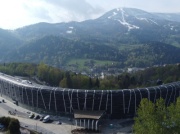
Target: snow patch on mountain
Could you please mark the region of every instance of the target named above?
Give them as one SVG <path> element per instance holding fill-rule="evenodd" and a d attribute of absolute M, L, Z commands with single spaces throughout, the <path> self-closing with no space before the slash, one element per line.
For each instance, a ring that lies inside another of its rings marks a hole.
<path fill-rule="evenodd" d="M 149 19 L 151 22 L 157 25 L 160 25 L 158 23 L 153 20 Z"/>
<path fill-rule="evenodd" d="M 123 25 L 127 27 L 129 32 L 130 30 L 134 29 L 139 29 L 139 27 L 128 23 L 126 22 L 120 21 L 122 20 L 116 20 L 118 21 Z"/>
<path fill-rule="evenodd" d="M 113 12 L 113 15 L 109 16 L 108 19 L 110 19 L 114 16 L 118 14 L 115 12 Z"/>
<path fill-rule="evenodd" d="M 147 18 L 142 18 L 134 17 L 137 19 L 143 21 L 149 22 Z"/>
<path fill-rule="evenodd" d="M 170 30 L 175 30 L 173 25 L 169 24 L 168 26 L 170 27 Z"/>
<path fill-rule="evenodd" d="M 116 15 L 118 14 L 115 12 L 113 12 L 114 17 Z"/>
<path fill-rule="evenodd" d="M 73 31 L 71 30 L 66 31 L 67 34 L 72 34 Z"/>
<path fill-rule="evenodd" d="M 158 23 L 151 19 L 143 18 L 142 18 L 134 17 L 139 20 L 144 21 L 151 23 L 153 23 L 157 25 L 160 25 Z"/>
<path fill-rule="evenodd" d="M 72 34 L 73 32 L 74 27 L 73 26 L 69 26 L 68 30 L 65 32 L 68 34 Z"/>
<path fill-rule="evenodd" d="M 139 27 L 135 25 L 131 24 L 126 21 L 124 15 L 125 17 L 125 10 L 124 12 L 123 8 L 119 9 L 121 10 L 122 18 L 122 20 L 115 19 L 118 21 L 123 25 L 127 27 L 129 32 L 130 30 L 134 29 L 139 29 Z"/>

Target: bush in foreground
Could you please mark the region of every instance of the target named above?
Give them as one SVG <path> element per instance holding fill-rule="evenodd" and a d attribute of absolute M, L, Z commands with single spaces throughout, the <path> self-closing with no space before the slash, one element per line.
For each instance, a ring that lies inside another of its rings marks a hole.
<path fill-rule="evenodd" d="M 18 119 L 7 117 L 1 117 L 0 119 L 0 123 L 3 124 L 8 131 L 7 130 L 7 134 L 20 134 L 20 124 Z"/>
<path fill-rule="evenodd" d="M 141 134 L 146 134 L 144 133 L 151 134 L 178 134 L 180 131 L 180 97 L 178 97 L 176 103 L 173 103 L 168 106 L 165 105 L 165 101 L 161 98 L 154 103 L 153 103 L 147 99 L 143 99 L 140 104 L 140 105 L 137 111 L 137 117 L 133 118 L 135 119 L 135 123 L 133 127 L 134 133 Z"/>

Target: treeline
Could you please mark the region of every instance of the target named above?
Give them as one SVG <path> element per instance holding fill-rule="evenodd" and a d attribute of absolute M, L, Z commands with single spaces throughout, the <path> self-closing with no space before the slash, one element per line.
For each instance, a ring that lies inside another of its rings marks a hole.
<path fill-rule="evenodd" d="M 53 86 L 59 86 L 64 88 L 83 89 L 100 89 L 104 90 L 115 89 L 122 89 L 142 87 L 153 86 L 165 83 L 168 83 L 176 81 L 180 81 L 180 64 L 174 65 L 169 65 L 157 67 L 148 68 L 142 71 L 140 71 L 132 73 L 124 73 L 120 75 L 116 76 L 107 76 L 103 79 L 97 78 L 99 77 L 93 78 L 87 76 L 68 71 L 64 71 L 54 67 L 49 66 L 43 63 L 37 64 L 39 65 L 34 64 L 24 63 L 10 63 L 8 64 L 1 64 L 0 67 L 0 72 L 2 72 L 11 75 L 28 77 L 30 78 L 34 78 L 34 80 L 38 80 L 42 81 L 48 85 Z"/>
<path fill-rule="evenodd" d="M 99 80 L 98 78 L 94 79 L 87 76 L 86 76 L 79 74 L 74 73 L 69 71 L 63 71 L 57 68 L 51 67 L 43 63 L 40 63 L 37 67 L 37 76 L 39 79 L 44 81 L 48 83 L 49 85 L 54 86 L 58 86 L 65 88 L 83 89 L 90 89 L 94 88 L 95 89 L 99 88 Z"/>
<path fill-rule="evenodd" d="M 109 76 L 104 79 L 103 78 L 100 82 L 100 88 L 104 89 L 105 87 L 108 89 L 122 89 L 144 87 L 154 86 L 162 84 L 171 83 L 171 82 L 180 81 L 180 64 L 175 64 L 173 65 L 168 65 L 155 67 L 147 68 L 143 70 L 132 73 L 124 73 L 120 75 L 116 76 Z"/>
<path fill-rule="evenodd" d="M 163 82 L 164 83 L 168 83 L 178 81 L 180 81 L 180 64 L 169 64 L 171 65 L 167 65 L 155 67 L 148 68 L 142 71 L 139 71 L 133 74 L 136 78 L 137 79 L 139 79 L 140 84 L 143 86 L 149 86 L 157 84 L 157 83 L 159 80 Z"/>
<path fill-rule="evenodd" d="M 8 64 L 1 64 L 0 67 L 0 72 L 8 74 L 14 76 L 19 76 L 28 77 L 26 78 L 37 80 L 37 79 L 48 85 L 53 86 L 59 86 L 65 88 L 84 89 L 97 89 L 100 87 L 100 83 L 98 78 L 93 78 L 79 74 L 74 73 L 69 71 L 64 71 L 54 67 L 46 65 L 47 64 L 41 63 L 37 65 L 36 64 L 24 63 L 10 63 Z"/>

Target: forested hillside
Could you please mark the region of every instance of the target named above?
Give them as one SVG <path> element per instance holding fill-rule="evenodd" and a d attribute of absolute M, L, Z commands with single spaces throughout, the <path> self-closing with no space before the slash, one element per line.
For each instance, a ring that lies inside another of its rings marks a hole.
<path fill-rule="evenodd" d="M 53 36 L 48 36 L 41 39 L 33 41 L 17 51 L 11 53 L 12 57 L 6 56 L 6 62 L 20 62 L 39 63 L 39 60 L 49 64 L 60 68 L 63 67 L 65 68 L 72 64 L 70 62 L 73 58 L 76 62 L 77 66 L 76 66 L 78 71 L 78 64 L 80 64 L 77 60 L 85 60 L 83 61 L 96 60 L 103 61 L 106 63 L 109 61 L 118 63 L 117 65 L 122 68 L 127 67 L 147 67 L 155 65 L 178 63 L 180 58 L 180 49 L 170 45 L 164 43 L 156 42 L 151 42 L 135 45 L 119 45 L 118 48 L 112 45 L 100 43 L 95 42 L 95 43 L 84 42 L 79 40 L 69 40 L 64 38 L 60 38 Z M 83 64 L 85 67 L 85 62 Z"/>

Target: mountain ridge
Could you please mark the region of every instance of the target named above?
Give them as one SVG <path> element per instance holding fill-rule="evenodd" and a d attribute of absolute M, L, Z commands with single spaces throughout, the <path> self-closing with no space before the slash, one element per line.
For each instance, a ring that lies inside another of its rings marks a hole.
<path fill-rule="evenodd" d="M 106 33 L 118 35 L 118 34 L 125 33 L 125 34 L 130 31 L 138 29 L 140 30 L 151 30 L 153 28 L 158 28 L 161 30 L 162 28 L 159 25 L 166 27 L 162 29 L 168 30 L 170 30 L 167 32 L 171 32 L 176 28 L 171 24 L 172 22 L 162 17 L 160 17 L 142 10 L 130 8 L 123 8 L 123 12 L 124 11 L 128 13 L 130 12 L 130 15 L 122 17 L 122 13 L 121 11 L 118 15 L 117 12 L 115 15 L 115 10 L 120 10 L 118 11 L 122 10 L 118 8 L 119 9 L 114 9 L 106 13 L 100 17 L 96 19 L 92 20 L 88 20 L 80 22 L 59 23 L 52 24 L 50 23 L 40 23 L 28 26 L 21 28 L 15 30 L 16 33 L 26 39 L 32 39 L 37 38 L 48 35 L 62 36 L 68 38 L 84 38 L 84 35 L 87 34 L 92 38 L 95 38 L 95 36 L 99 36 L 103 34 L 104 37 Z M 137 15 L 137 11 L 138 12 L 138 16 L 136 15 L 132 15 L 134 10 L 135 10 Z M 107 18 L 111 16 L 115 17 L 118 16 L 122 18 Z M 145 16 L 143 15 L 148 16 L 149 14 L 149 18 L 142 18 Z M 158 20 L 152 20 L 152 16 L 153 17 Z M 122 25 L 119 28 L 118 25 Z M 159 35 L 155 35 L 156 38 Z M 125 21 L 128 19 L 130 21 Z M 174 22 L 172 23 L 176 23 L 178 22 Z M 107 38 L 106 36 L 105 39 Z"/>
<path fill-rule="evenodd" d="M 73 64 L 69 62 L 73 59 L 77 61 L 76 67 L 81 64 L 86 65 L 85 62 L 91 60 L 105 61 L 103 66 L 110 62 L 114 62 L 118 65 L 115 67 L 143 67 L 152 66 L 156 64 L 176 63 L 180 61 L 174 56 L 174 51 L 178 58 L 180 54 L 180 22 L 176 20 L 168 20 L 171 18 L 175 19 L 174 14 L 170 17 L 166 13 L 163 17 L 163 14 L 151 13 L 142 10 L 131 8 L 116 8 L 106 13 L 100 17 L 92 20 L 88 20 L 80 22 L 58 23 L 53 24 L 49 23 L 40 23 L 19 28 L 12 31 L 8 31 L 4 30 L 0 35 L 7 36 L 7 38 L 1 38 L 0 42 L 2 50 L 6 50 L 6 53 L 0 50 L 1 57 L 0 62 L 11 62 L 15 61 L 20 62 L 33 62 L 38 63 L 42 61 L 48 64 L 59 67 L 65 66 L 67 68 Z M 156 51 L 156 46 L 159 51 L 154 54 L 157 56 L 153 57 L 154 53 L 148 51 Z M 12 47 L 7 50 L 2 48 L 6 48 L 7 43 Z M 85 63 L 78 63 L 78 61 L 83 61 Z M 159 50 L 160 46 L 162 46 L 162 51 Z M 4 47 L 2 42 L 9 42 L 4 44 Z M 175 59 L 170 60 L 172 56 Z M 147 51 L 146 54 L 142 51 Z"/>

